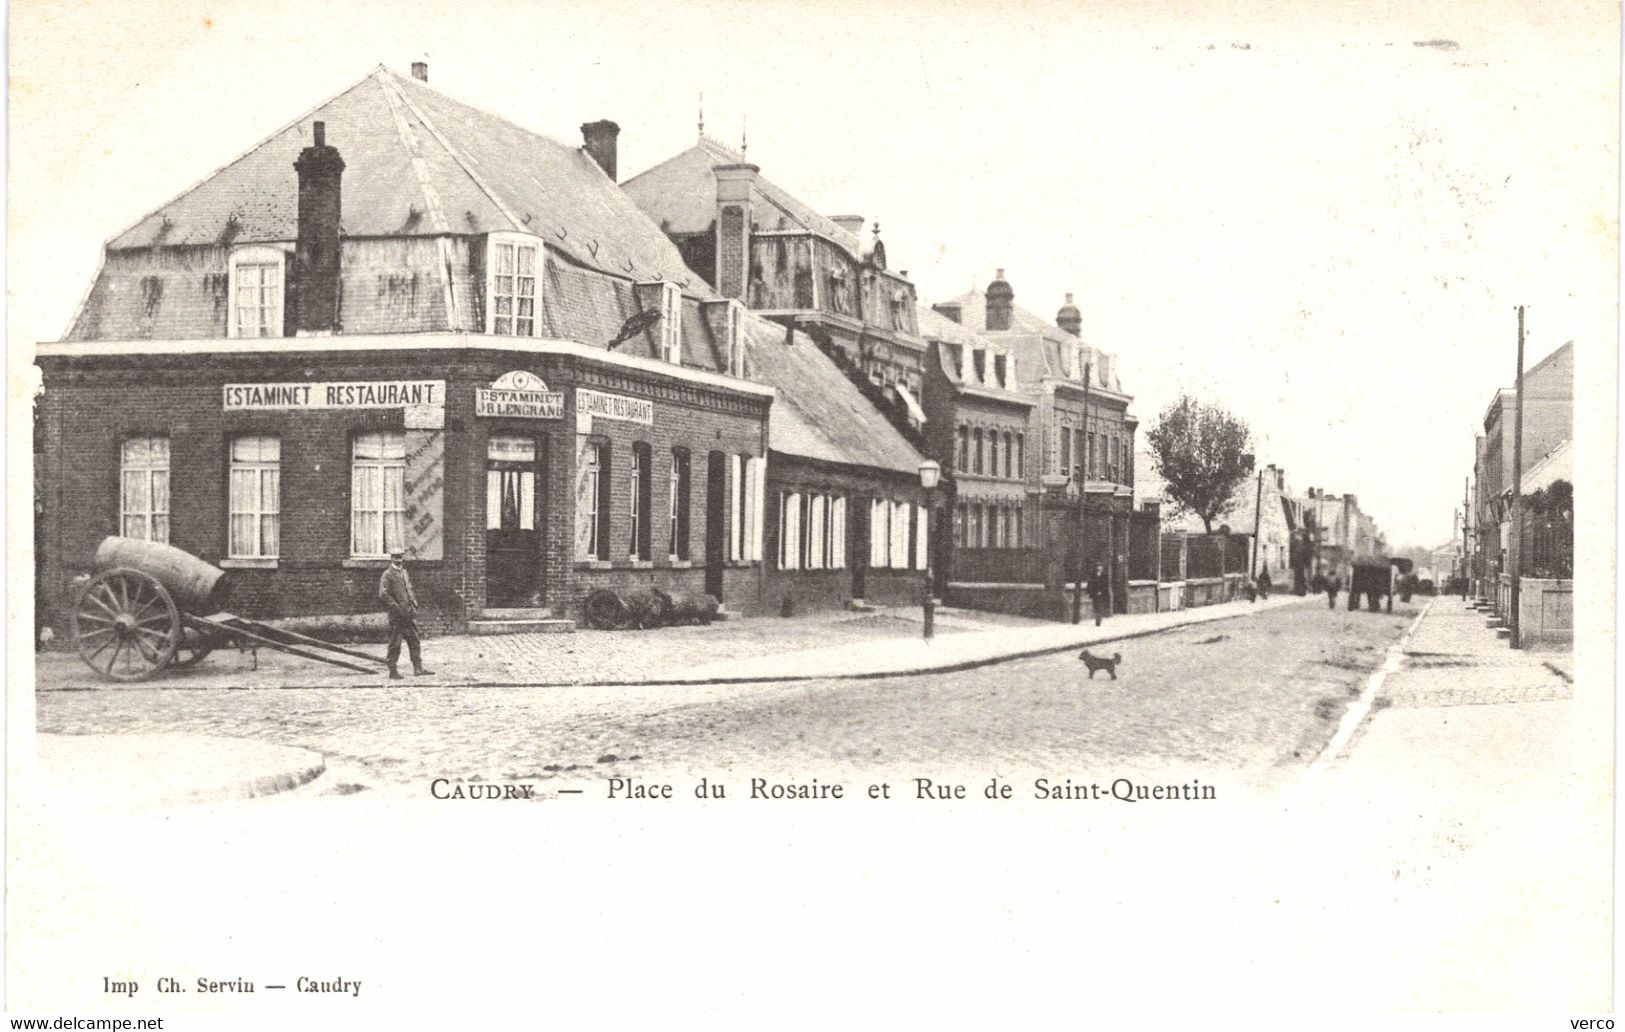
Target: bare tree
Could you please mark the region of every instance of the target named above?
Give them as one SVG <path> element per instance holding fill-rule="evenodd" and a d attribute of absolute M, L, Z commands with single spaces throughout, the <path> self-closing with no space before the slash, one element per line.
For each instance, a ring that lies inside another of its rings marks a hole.
<path fill-rule="evenodd" d="M 1208 534 L 1213 532 L 1213 521 L 1231 510 L 1237 488 L 1253 469 L 1251 437 L 1246 423 L 1220 406 L 1183 395 L 1163 410 L 1146 437 L 1159 473 L 1166 483 L 1166 492 L 1176 505 L 1176 514 L 1192 513 L 1201 518 Z"/>

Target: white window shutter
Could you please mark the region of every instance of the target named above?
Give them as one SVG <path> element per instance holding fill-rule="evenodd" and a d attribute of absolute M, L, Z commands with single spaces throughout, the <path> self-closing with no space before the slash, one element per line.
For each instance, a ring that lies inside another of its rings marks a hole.
<path fill-rule="evenodd" d="M 832 567 L 838 569 L 846 568 L 846 497 L 838 497 L 832 500 L 831 531 L 833 536 L 832 555 Z"/>
<path fill-rule="evenodd" d="M 763 531 L 765 487 L 766 456 L 752 458 L 753 478 L 754 516 L 752 521 L 753 529 L 753 546 L 749 558 L 753 560 L 761 560 L 763 556 Z"/>
<path fill-rule="evenodd" d="M 914 562 L 915 569 L 922 570 L 927 569 L 929 550 L 928 539 L 929 525 L 928 510 L 922 506 L 915 509 L 916 519 L 916 542 Z"/>
<path fill-rule="evenodd" d="M 738 454 L 730 455 L 727 469 L 728 487 L 728 515 L 729 523 L 727 557 L 730 561 L 741 559 L 742 509 L 743 487 L 742 483 L 743 469 L 743 457 Z"/>
<path fill-rule="evenodd" d="M 787 507 L 785 523 L 786 539 L 784 543 L 785 569 L 795 570 L 800 568 L 800 551 L 801 497 L 799 493 L 792 493 L 787 496 L 786 503 Z"/>

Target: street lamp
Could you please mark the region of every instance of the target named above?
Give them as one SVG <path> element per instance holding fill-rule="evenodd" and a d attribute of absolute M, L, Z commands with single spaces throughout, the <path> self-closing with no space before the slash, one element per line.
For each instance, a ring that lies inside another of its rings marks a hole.
<path fill-rule="evenodd" d="M 920 483 L 925 495 L 925 517 L 926 537 L 923 605 L 923 638 L 929 641 L 934 636 L 934 590 L 932 579 L 931 549 L 934 544 L 932 530 L 934 523 L 934 492 L 940 481 L 941 465 L 932 459 L 924 459 L 918 467 Z"/>

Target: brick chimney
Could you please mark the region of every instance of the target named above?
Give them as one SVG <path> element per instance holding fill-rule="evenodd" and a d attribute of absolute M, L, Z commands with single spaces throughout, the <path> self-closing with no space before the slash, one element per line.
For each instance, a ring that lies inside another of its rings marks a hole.
<path fill-rule="evenodd" d="M 293 287 L 296 291 L 296 335 L 324 335 L 337 331 L 340 281 L 341 178 L 345 165 L 337 149 L 326 145 L 325 123 L 318 121 L 313 124 L 313 146 L 304 148 L 294 165 L 298 175 L 297 235 L 294 259 Z"/>
<path fill-rule="evenodd" d="M 617 145 L 620 128 L 617 123 L 609 120 L 600 120 L 582 124 L 581 129 L 584 141 L 583 147 L 605 172 L 612 182 L 617 181 Z"/>
<path fill-rule="evenodd" d="M 1056 323 L 1059 328 L 1073 336 L 1081 336 L 1081 314 L 1078 308 L 1074 305 L 1072 293 L 1068 292 L 1065 296 L 1065 302 L 1058 312 L 1056 318 Z"/>
<path fill-rule="evenodd" d="M 411 68 L 411 73 L 413 78 L 426 83 L 428 80 L 428 66 L 426 61 L 417 61 L 412 63 Z"/>
<path fill-rule="evenodd" d="M 748 163 L 715 165 L 714 172 L 717 181 L 716 256 L 714 287 L 722 296 L 748 301 L 747 292 L 749 277 L 752 212 L 759 167 Z"/>
<path fill-rule="evenodd" d="M 864 226 L 864 217 L 860 215 L 833 215 L 829 219 L 846 232 L 854 237 L 860 237 Z"/>
<path fill-rule="evenodd" d="M 1004 277 L 1004 269 L 997 269 L 996 277 L 986 290 L 986 310 L 985 329 L 991 331 L 1005 331 L 1011 328 L 1013 304 L 1013 290 Z"/>
<path fill-rule="evenodd" d="M 941 302 L 932 305 L 934 311 L 956 323 L 962 323 L 963 313 L 963 308 L 961 304 L 954 302 Z"/>

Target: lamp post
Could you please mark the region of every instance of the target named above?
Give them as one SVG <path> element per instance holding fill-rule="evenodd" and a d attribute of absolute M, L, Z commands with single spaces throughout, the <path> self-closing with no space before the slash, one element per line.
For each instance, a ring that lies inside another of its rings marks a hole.
<path fill-rule="evenodd" d="M 924 491 L 926 517 L 924 523 L 926 529 L 923 610 L 923 638 L 928 641 L 934 637 L 934 589 L 932 581 L 931 551 L 934 520 L 934 492 L 940 480 L 941 468 L 939 462 L 925 458 L 918 467 L 921 487 Z"/>

